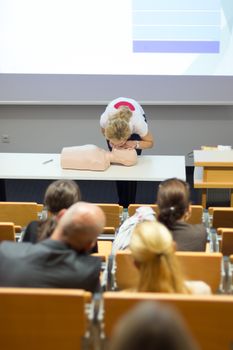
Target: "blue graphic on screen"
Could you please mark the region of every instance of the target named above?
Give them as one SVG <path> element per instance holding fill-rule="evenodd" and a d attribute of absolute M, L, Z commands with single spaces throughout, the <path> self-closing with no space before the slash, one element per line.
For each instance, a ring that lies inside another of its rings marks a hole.
<path fill-rule="evenodd" d="M 195 0 L 191 1 L 183 0 L 133 0 L 133 11 L 132 15 L 133 21 L 133 52 L 138 53 L 206 53 L 212 54 L 220 52 L 221 16 L 221 4 L 220 0 Z"/>

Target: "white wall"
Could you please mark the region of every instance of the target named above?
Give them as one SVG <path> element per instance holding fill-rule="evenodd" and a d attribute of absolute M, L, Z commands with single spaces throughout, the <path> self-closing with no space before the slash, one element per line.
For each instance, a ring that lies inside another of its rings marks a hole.
<path fill-rule="evenodd" d="M 80 145 L 88 143 L 92 143 L 105 148 L 106 144 L 99 128 L 99 117 L 105 106 L 32 106 L 13 105 L 9 106 L 3 105 L 0 108 L 0 137 L 3 135 L 9 135 L 10 139 L 10 143 L 2 143 L 2 137 L 0 140 L 0 152 L 38 152 L 59 153 L 63 146 Z M 207 145 L 226 144 L 233 145 L 233 106 L 143 106 L 149 122 L 150 129 L 154 136 L 155 140 L 155 148 L 143 152 L 149 154 L 186 155 L 194 149 L 199 149 L 201 145 Z M 186 157 L 187 165 L 192 165 L 192 158 Z"/>

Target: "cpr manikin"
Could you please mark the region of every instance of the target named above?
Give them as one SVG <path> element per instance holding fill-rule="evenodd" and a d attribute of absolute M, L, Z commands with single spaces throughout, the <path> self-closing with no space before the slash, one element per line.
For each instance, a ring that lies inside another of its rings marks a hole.
<path fill-rule="evenodd" d="M 114 149 L 110 152 L 100 148 L 94 145 L 84 145 L 82 146 L 66 147 L 62 149 L 61 156 L 61 167 L 64 169 L 90 170 L 95 171 L 103 171 L 109 168 L 110 165 L 114 163 L 117 164 L 121 164 L 127 166 L 131 166 L 137 164 L 137 152 L 133 149 Z"/>

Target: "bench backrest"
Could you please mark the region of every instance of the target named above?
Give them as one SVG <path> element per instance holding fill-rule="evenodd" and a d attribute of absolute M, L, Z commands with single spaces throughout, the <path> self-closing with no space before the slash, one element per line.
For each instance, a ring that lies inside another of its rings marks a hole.
<path fill-rule="evenodd" d="M 81 341 L 87 328 L 87 321 L 85 313 L 85 303 L 90 299 L 91 294 L 82 290 L 35 289 L 21 288 L 0 288 L 0 329 L 1 349 L 14 350 L 32 349 L 35 350 L 76 350 L 81 349 Z"/>
<path fill-rule="evenodd" d="M 181 267 L 187 280 L 201 280 L 205 282 L 210 286 L 213 293 L 217 292 L 221 281 L 222 253 L 191 252 L 175 252 L 180 262 Z M 115 276 L 116 284 L 119 289 L 125 289 L 132 288 L 136 286 L 138 281 L 138 271 L 134 264 L 132 255 L 130 251 L 126 250 L 124 251 L 118 251 L 115 257 L 116 267 Z"/>
<path fill-rule="evenodd" d="M 183 318 L 194 337 L 200 345 L 201 350 L 227 350 L 232 349 L 233 341 L 232 323 L 233 305 L 233 296 L 213 295 L 209 296 L 173 294 L 147 293 L 111 292 L 104 292 L 104 315 L 105 335 L 110 340 L 113 329 L 119 319 L 138 303 L 144 301 L 160 301 L 158 302 L 169 304 L 176 308 Z"/>

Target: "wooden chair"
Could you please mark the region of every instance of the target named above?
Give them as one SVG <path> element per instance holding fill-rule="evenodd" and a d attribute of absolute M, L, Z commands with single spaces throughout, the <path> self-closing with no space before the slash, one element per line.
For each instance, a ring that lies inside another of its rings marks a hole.
<path fill-rule="evenodd" d="M 220 250 L 224 256 L 228 256 L 232 254 L 233 254 L 233 228 L 219 228 L 217 232 L 221 235 L 221 240 L 219 241 L 220 245 Z"/>
<path fill-rule="evenodd" d="M 0 202 L 0 222 L 12 222 L 16 225 L 20 225 L 21 227 L 25 227 L 30 221 L 34 220 L 38 220 L 38 214 L 41 209 L 41 206 L 34 202 Z"/>
<path fill-rule="evenodd" d="M 14 241 L 16 240 L 16 232 L 14 223 L 10 222 L 0 222 L 0 242 L 5 240 Z"/>
<path fill-rule="evenodd" d="M 200 280 L 206 282 L 210 286 L 213 293 L 217 292 L 221 282 L 222 257 L 222 253 L 192 252 L 176 252 L 177 257 L 180 262 L 181 267 L 185 276 L 187 280 Z M 118 251 L 115 257 L 115 262 L 116 266 L 113 278 L 115 278 L 115 283 L 118 289 L 122 290 L 136 287 L 137 285 L 139 276 L 138 271 L 134 264 L 132 255 L 130 251 Z"/>
<path fill-rule="evenodd" d="M 122 290 L 136 287 L 138 283 L 139 277 L 138 271 L 134 264 L 133 258 L 131 252 L 128 250 L 121 250 L 123 251 L 118 251 L 115 256 L 115 267 L 113 270 L 113 274 L 112 278 L 114 281 L 112 284 L 118 289 Z"/>
<path fill-rule="evenodd" d="M 115 227 L 111 227 L 108 226 L 104 227 L 104 231 L 98 236 L 98 241 L 108 242 L 108 241 L 112 243 L 114 241 L 115 237 L 115 231 L 116 233 Z"/>
<path fill-rule="evenodd" d="M 191 205 L 191 214 L 187 222 L 191 224 L 199 224 L 203 223 L 203 210 L 204 210 L 202 205 Z"/>
<path fill-rule="evenodd" d="M 177 256 L 184 274 L 187 280 L 200 280 L 206 282 L 210 286 L 213 293 L 216 293 L 220 287 L 222 270 L 222 257 L 223 257 L 221 253 L 194 252 L 176 252 L 176 256 Z"/>
<path fill-rule="evenodd" d="M 115 228 L 113 227 L 105 226 L 104 229 L 103 234 L 106 235 L 104 234 L 109 235 L 115 235 Z"/>
<path fill-rule="evenodd" d="M 35 350 L 77 350 L 81 349 L 81 342 L 88 328 L 88 321 L 85 312 L 86 303 L 91 301 L 91 293 L 82 290 L 48 289 L 10 288 L 0 288 L 0 329 L 1 349 L 14 350 L 32 349 Z"/>
<path fill-rule="evenodd" d="M 111 253 L 112 247 L 112 242 L 110 241 L 101 241 L 103 240 L 99 241 L 99 239 L 97 243 L 98 247 L 98 254 L 99 256 L 103 256 L 104 257 L 104 261 L 107 261 L 108 258 Z"/>
<path fill-rule="evenodd" d="M 231 209 L 231 207 L 216 207 L 210 206 L 212 207 L 208 207 L 208 213 L 211 217 L 213 215 L 213 211 L 217 209 L 223 210 L 222 209 L 224 210 L 227 209 Z"/>
<path fill-rule="evenodd" d="M 121 216 L 123 211 L 123 207 L 118 204 L 106 204 L 96 203 L 104 212 L 106 216 L 106 226 L 110 227 L 114 227 L 116 229 L 118 228 L 121 222 Z"/>
<path fill-rule="evenodd" d="M 173 294 L 147 293 L 136 293 L 122 292 L 118 293 L 114 292 L 103 292 L 104 308 L 104 332 L 107 339 L 111 339 L 112 332 L 114 327 L 121 317 L 134 307 L 137 303 L 145 301 L 151 301 L 165 303 L 172 306 L 180 313 L 194 337 L 199 344 L 202 350 L 229 350 L 232 346 L 232 325 L 233 303 L 233 296 L 213 295 L 210 296 Z"/>
<path fill-rule="evenodd" d="M 201 224 L 203 221 L 203 206 L 199 205 L 191 205 L 191 214 L 187 222 L 191 224 Z M 128 215 L 131 216 L 135 214 L 137 208 L 138 208 L 141 206 L 151 207 L 155 212 L 158 216 L 159 212 L 159 209 L 157 204 L 130 204 L 128 207 Z"/>
<path fill-rule="evenodd" d="M 227 208 L 221 207 L 223 208 L 217 207 L 211 207 L 210 209 L 209 207 L 209 212 L 212 212 L 212 226 L 214 229 L 218 229 L 220 227 L 229 228 L 233 228 L 233 208 L 231 207 L 225 207 Z"/>
<path fill-rule="evenodd" d="M 151 207 L 158 216 L 158 205 L 156 204 L 130 204 L 128 207 L 128 215 L 131 216 L 135 214 L 136 210 L 137 209 L 142 206 L 145 207 Z"/>

